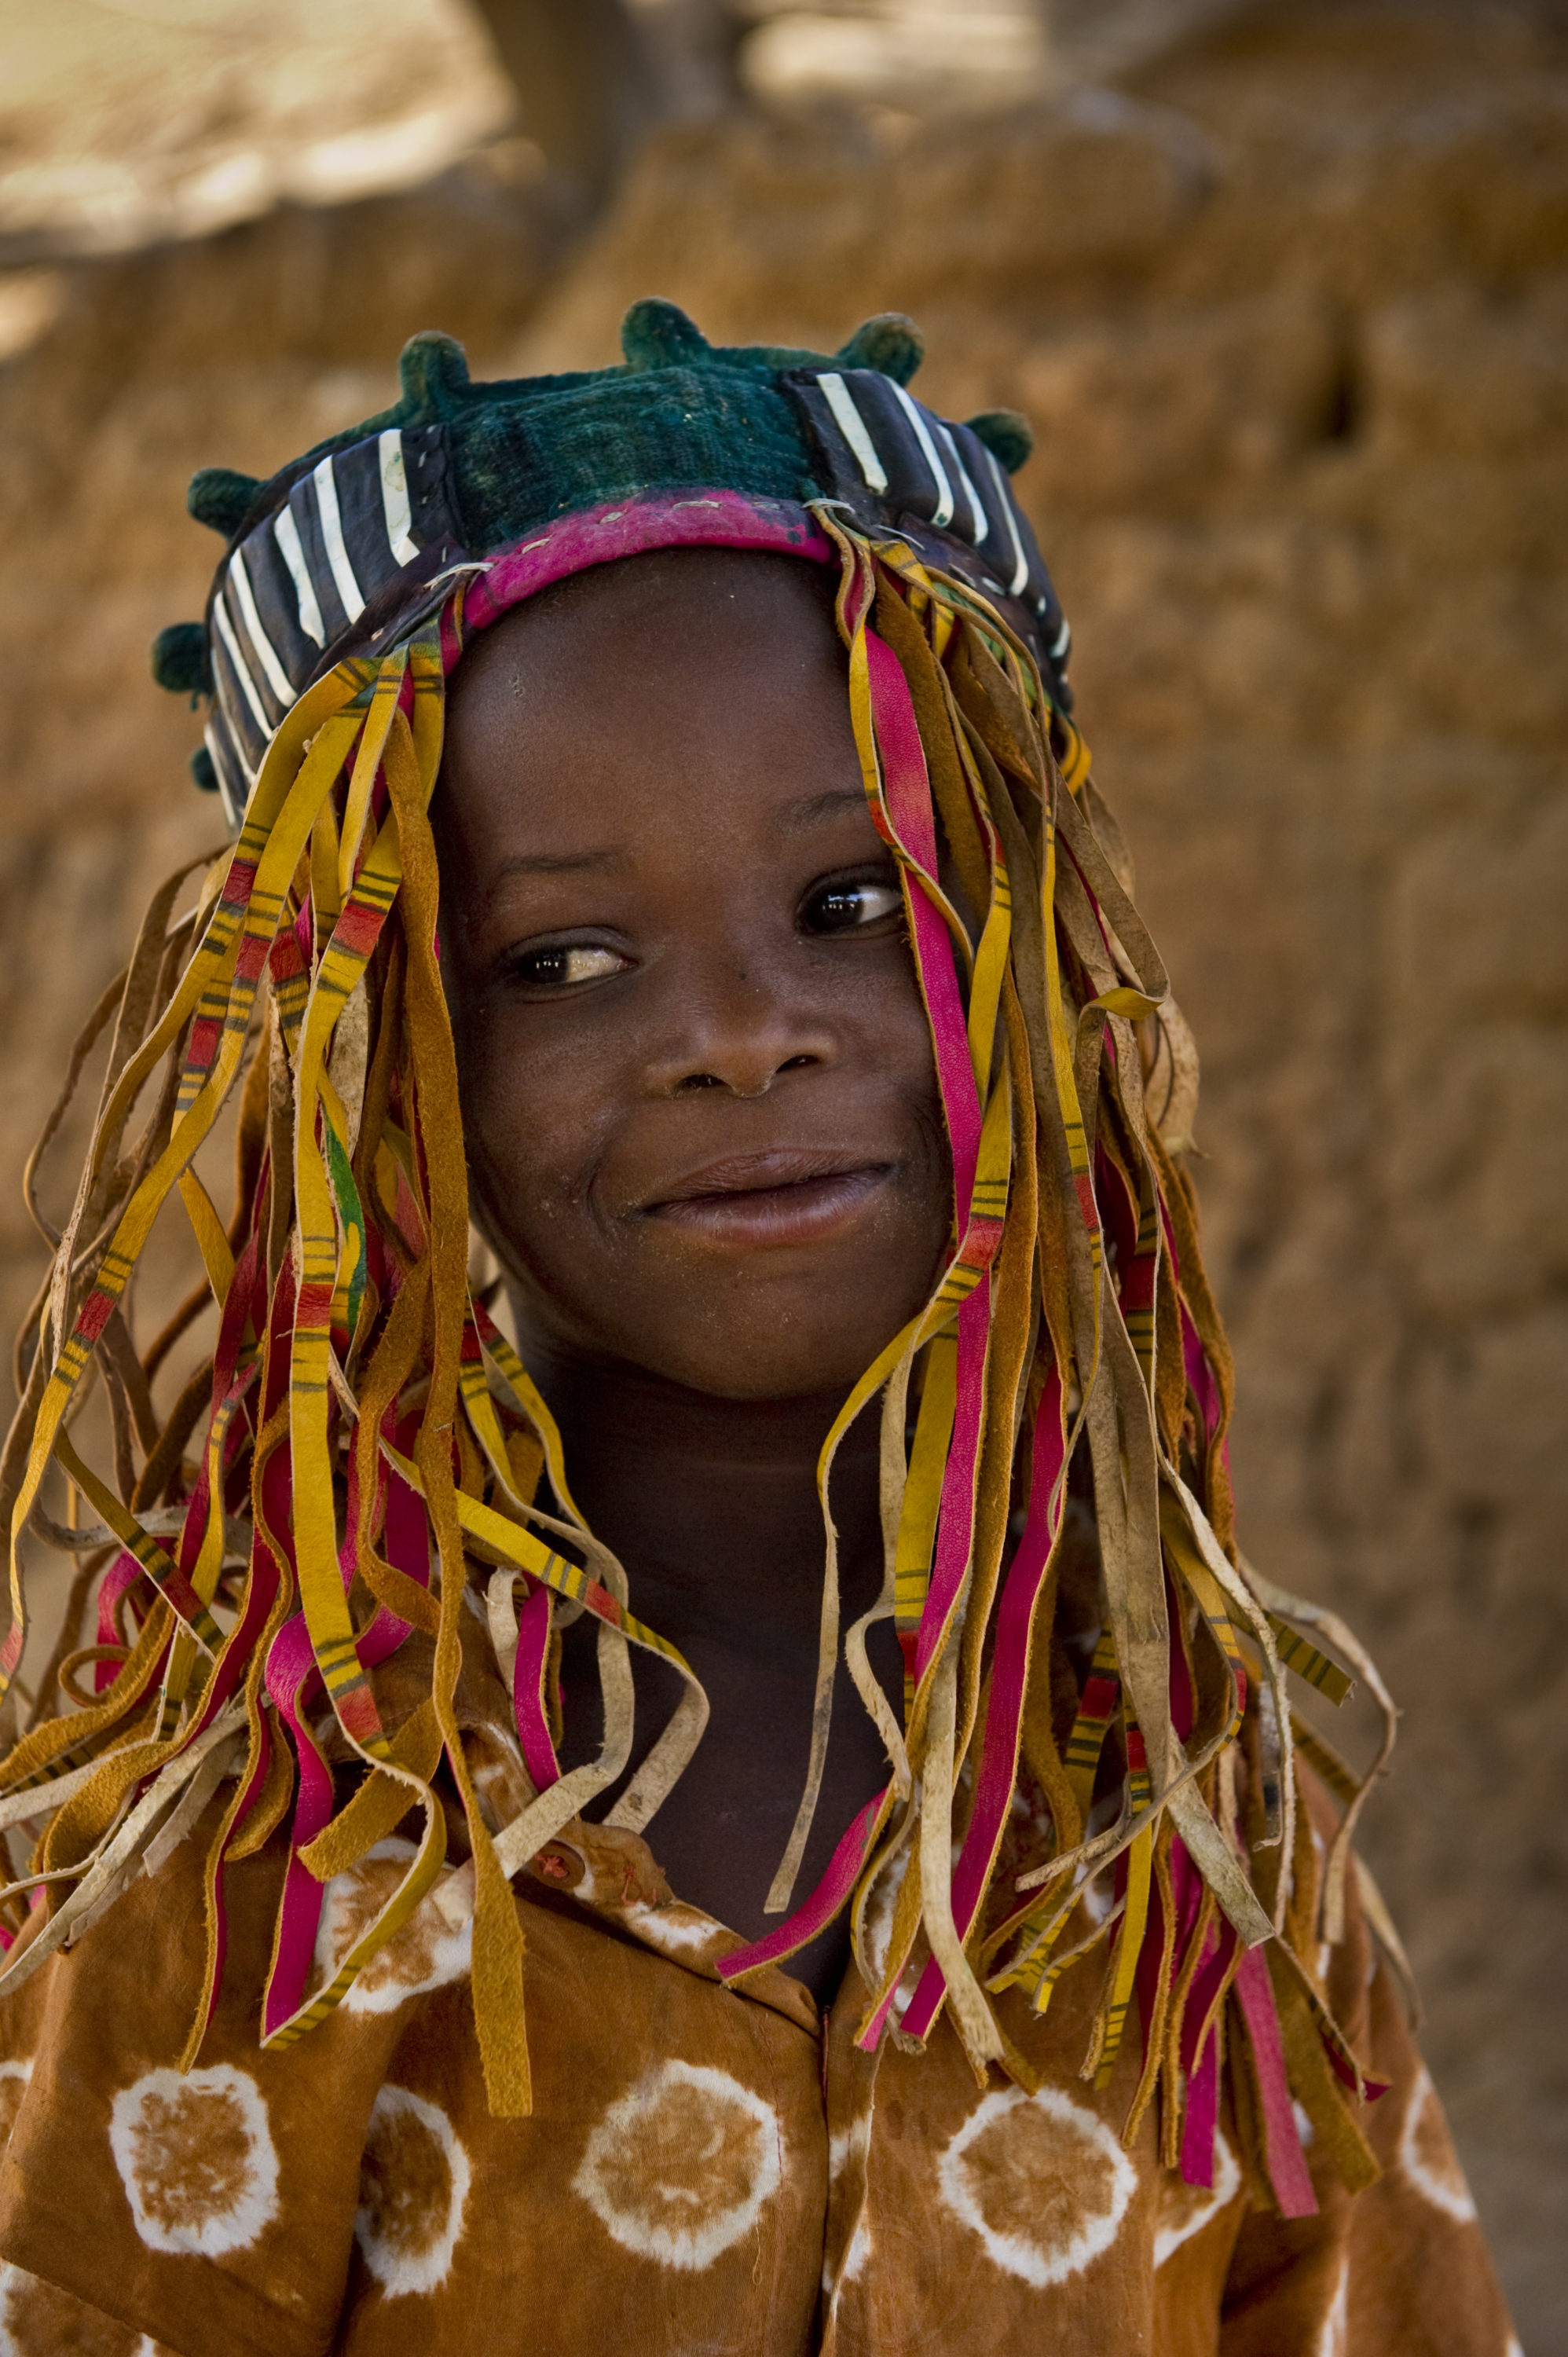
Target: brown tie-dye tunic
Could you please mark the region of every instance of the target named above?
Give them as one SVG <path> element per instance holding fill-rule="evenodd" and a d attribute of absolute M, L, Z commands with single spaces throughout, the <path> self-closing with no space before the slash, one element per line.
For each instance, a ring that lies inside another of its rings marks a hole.
<path fill-rule="evenodd" d="M 199 2068 L 177 2072 L 200 1972 L 202 1841 L 192 1838 L 0 2009 L 0 2105 L 9 2136 L 0 2177 L 0 2357 L 796 2357 L 1006 2351 L 1013 2357 L 1518 2357 L 1506 2314 L 1435 2096 L 1359 1910 L 1326 1966 L 1332 2006 L 1360 2052 L 1392 2086 L 1364 2117 L 1383 2176 L 1354 2198 L 1309 2141 L 1319 2214 L 1286 2223 L 1248 2179 L 1242 2140 L 1225 2119 L 1212 2190 L 1191 2188 L 1160 2165 L 1152 2119 L 1127 2151 L 1118 2139 L 1139 2070 L 1134 2036 L 1102 2095 L 1079 2077 L 1103 1961 L 1068 1973 L 1043 2020 L 1010 1992 L 1003 2018 L 1043 2081 L 1032 2095 L 997 2076 L 982 2090 L 945 2021 L 923 2054 L 854 2045 L 864 1995 L 854 1971 L 824 2023 L 803 1986 L 777 1970 L 736 1994 L 714 1972 L 736 1936 L 671 1894 L 646 1846 L 632 1835 L 576 1824 L 520 1878 L 535 2108 L 525 2122 L 489 2116 L 468 1997 L 467 1869 L 457 1865 L 320 2028 L 285 2050 L 259 2050 L 259 2007 L 284 1862 L 280 1845 L 228 1874 L 229 1964 Z M 409 1850 L 394 1840 L 328 1886 L 317 1964 L 325 1975 L 384 1900 Z M 498 1713 L 468 1713 L 475 1766 L 504 1815 L 518 1766 Z"/>

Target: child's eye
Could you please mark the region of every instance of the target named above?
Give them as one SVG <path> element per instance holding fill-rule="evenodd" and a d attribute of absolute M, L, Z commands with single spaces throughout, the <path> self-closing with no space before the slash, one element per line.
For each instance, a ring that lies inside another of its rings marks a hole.
<path fill-rule="evenodd" d="M 828 883 L 814 889 L 803 905 L 800 920 L 805 931 L 820 934 L 832 934 L 865 929 L 902 914 L 902 894 L 897 884 L 875 880 Z"/>
<path fill-rule="evenodd" d="M 511 978 L 531 989 L 557 990 L 601 979 L 621 971 L 628 962 L 617 952 L 596 945 L 550 944 L 522 952 L 511 962 Z"/>

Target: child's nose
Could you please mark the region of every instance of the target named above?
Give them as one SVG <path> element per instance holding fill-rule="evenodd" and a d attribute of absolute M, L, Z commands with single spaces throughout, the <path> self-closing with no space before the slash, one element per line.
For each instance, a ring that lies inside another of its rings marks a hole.
<path fill-rule="evenodd" d="M 671 1096 L 719 1087 L 742 1099 L 764 1096 L 780 1073 L 836 1061 L 839 1042 L 830 1015 L 779 976 L 768 974 L 759 960 L 717 959 L 673 982 L 665 1030 L 649 1063 L 648 1077 L 653 1094 Z"/>

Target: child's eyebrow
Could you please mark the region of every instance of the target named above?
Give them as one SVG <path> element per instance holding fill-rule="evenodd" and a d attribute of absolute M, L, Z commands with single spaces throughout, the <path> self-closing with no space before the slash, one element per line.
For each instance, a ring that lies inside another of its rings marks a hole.
<path fill-rule="evenodd" d="M 486 880 L 486 898 L 492 898 L 505 884 L 519 877 L 574 874 L 626 864 L 629 854 L 620 846 L 607 846 L 596 849 L 515 854 L 501 861 Z M 774 814 L 773 823 L 781 834 L 796 834 L 851 812 L 866 809 L 863 788 L 829 789 L 784 804 Z"/>
<path fill-rule="evenodd" d="M 866 805 L 864 789 L 856 788 L 828 790 L 783 805 L 775 814 L 775 823 L 781 833 L 791 834 L 800 833 L 853 809 L 865 810 Z"/>
<path fill-rule="evenodd" d="M 517 854 L 503 860 L 489 877 L 488 888 L 490 893 L 518 876 L 565 874 L 624 864 L 628 854 L 617 846 L 591 850 Z"/>

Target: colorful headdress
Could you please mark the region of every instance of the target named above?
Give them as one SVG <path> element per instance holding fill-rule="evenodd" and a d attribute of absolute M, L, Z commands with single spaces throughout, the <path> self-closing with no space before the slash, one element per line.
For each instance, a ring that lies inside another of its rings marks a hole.
<path fill-rule="evenodd" d="M 393 408 L 319 447 L 264 485 L 221 468 L 204 469 L 191 483 L 191 511 L 231 539 L 202 625 L 175 625 L 155 646 L 155 673 L 168 687 L 211 694 L 211 715 L 197 780 L 220 791 L 235 829 L 267 745 L 303 691 L 349 653 L 377 653 L 444 600 L 456 567 L 549 533 L 564 517 L 666 494 L 671 531 L 703 538 L 703 495 L 723 490 L 793 508 L 825 500 L 866 527 L 900 530 L 930 559 L 998 603 L 1030 645 L 1065 713 L 1068 632 L 1030 526 L 1006 480 L 1031 449 L 1024 420 L 1001 411 L 959 425 L 939 419 L 905 390 L 923 354 L 918 330 L 895 314 L 868 321 L 833 358 L 777 348 L 714 349 L 673 304 L 645 300 L 622 323 L 626 364 L 599 371 L 474 385 L 460 346 L 438 333 L 415 336 L 401 356 L 402 398 Z"/>
<path fill-rule="evenodd" d="M 920 347 L 907 321 L 872 320 L 836 355 L 711 348 L 671 305 L 630 313 L 621 369 L 478 386 L 448 339 L 414 339 L 398 405 L 261 484 L 215 469 L 195 479 L 192 509 L 229 539 L 204 625 L 176 626 L 154 651 L 159 678 L 210 699 L 204 766 L 240 829 L 180 920 L 173 878 L 79 1049 L 114 1025 L 94 1143 L 18 1361 L 24 1405 L 3 1466 L 16 1617 L 0 1663 L 9 1681 L 24 1643 L 22 1559 L 37 1539 L 76 1550 L 96 1587 L 99 1641 L 48 1667 L 75 1706 L 25 1731 L 0 1770 L 0 1826 L 48 1821 L 23 1881 L 48 1912 L 7 1971 L 30 1972 L 232 1783 L 207 1855 L 209 1970 L 187 2061 L 199 2050 L 222 1957 L 221 1867 L 293 1824 L 262 2035 L 286 2041 L 322 2017 L 431 1888 L 446 1849 L 437 1773 L 456 1783 L 473 1849 L 475 2008 L 493 2106 L 528 2108 L 521 1934 L 508 1879 L 623 1771 L 632 1745 L 627 1646 L 652 1646 L 684 1674 L 686 1695 L 611 1816 L 640 1831 L 693 1754 L 706 1708 L 686 1663 L 632 1614 L 625 1573 L 576 1516 L 554 1425 L 529 1377 L 472 1288 L 456 1059 L 434 950 L 438 884 L 427 813 L 441 759 L 444 682 L 473 632 L 553 580 L 644 549 L 688 544 L 786 552 L 834 568 L 854 731 L 872 815 L 899 864 L 953 1160 L 952 1251 L 933 1298 L 857 1383 L 822 1451 L 826 1577 L 811 1770 L 768 1906 L 787 1920 L 720 1967 L 730 1980 L 786 1958 L 848 1905 L 868 1996 L 860 2038 L 924 2040 L 947 2007 L 972 2060 L 1029 2077 L 993 2000 L 1017 1987 L 1042 2011 L 1063 1968 L 1098 1943 L 1109 1952 L 1089 2072 L 1108 2082 L 1136 1992 L 1144 2059 L 1129 2135 L 1159 2091 L 1166 2156 L 1208 2181 L 1228 1998 L 1250 2055 L 1261 2163 L 1286 2211 L 1311 2203 L 1289 2099 L 1298 2097 L 1354 2182 L 1374 2166 L 1337 2086 L 1365 2083 L 1323 2000 L 1316 1944 L 1339 1938 L 1360 1781 L 1292 1720 L 1283 1664 L 1337 1698 L 1350 1683 L 1319 1636 L 1386 1696 L 1348 1631 L 1263 1579 L 1235 1550 L 1226 1453 L 1231 1362 L 1201 1267 L 1190 1187 L 1175 1160 L 1190 1122 L 1192 1060 L 1069 707 L 1065 623 L 1005 470 L 1028 454 L 1027 429 L 1005 412 L 953 425 L 906 392 Z M 475 1562 L 489 1566 L 489 1616 L 533 1797 L 509 1825 L 487 1826 L 455 1717 L 462 1604 Z M 799 1906 L 793 1890 L 820 1786 L 841 1647 L 887 1749 L 886 1786 L 843 1833 L 823 1883 Z M 879 1400 L 887 1556 L 878 1605 L 842 1633 L 828 1474 L 847 1424 Z M 1074 1712 L 1058 1720 L 1048 1670 L 1071 1459 L 1090 1465 L 1104 1578 L 1101 1638 Z M 425 1829 L 402 1885 L 321 1990 L 308 1986 L 324 1882 L 419 1807 Z M 177 1193 L 201 1245 L 208 1282 L 140 1354 L 125 1318 L 126 1286 L 156 1213 Z M 585 1605 L 600 1616 L 606 1732 L 597 1761 L 561 1775 L 553 1685 L 560 1613 Z M 1322 1872 L 1295 1807 L 1297 1736 L 1348 1804 Z M 231 1092 L 240 1092 L 238 1202 L 225 1226 L 192 1162 Z M 164 1416 L 149 1385 L 174 1342 L 209 1301 L 220 1313 L 215 1349 Z M 419 1631 L 432 1666 L 424 1700 L 391 1724 L 376 1671 Z M 113 1478 L 78 1454 L 72 1420 L 95 1380 L 113 1412 Z M 902 1714 L 891 1711 L 867 1663 L 867 1628 L 893 1620 L 907 1666 Z M 324 1698 L 363 1780 L 340 1809 L 312 1724 Z M 1036 1851 L 1000 1866 L 1020 1776 L 1040 1800 Z M 63 1528 L 42 1510 L 51 1460 L 92 1522 Z M 945 859 L 979 925 L 972 933 L 941 888 Z"/>

